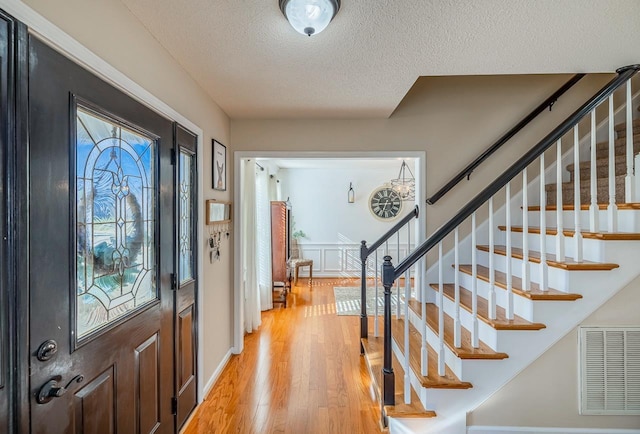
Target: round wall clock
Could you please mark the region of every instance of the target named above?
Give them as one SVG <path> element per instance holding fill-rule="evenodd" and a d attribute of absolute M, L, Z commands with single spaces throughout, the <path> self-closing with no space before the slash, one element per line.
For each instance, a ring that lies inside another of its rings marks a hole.
<path fill-rule="evenodd" d="M 402 208 L 402 201 L 399 195 L 395 190 L 388 186 L 384 186 L 378 188 L 371 193 L 369 200 L 369 208 L 373 215 L 377 218 L 384 221 L 392 220 L 398 216 Z"/>

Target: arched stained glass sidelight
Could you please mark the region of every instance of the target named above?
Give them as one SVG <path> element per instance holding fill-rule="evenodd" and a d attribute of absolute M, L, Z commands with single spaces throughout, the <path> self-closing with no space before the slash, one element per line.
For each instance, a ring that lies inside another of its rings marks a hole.
<path fill-rule="evenodd" d="M 78 340 L 149 303 L 158 298 L 156 285 L 155 226 L 156 144 L 155 140 L 84 108 L 78 106 L 76 116 L 76 138 L 77 258 L 76 336 Z"/>
<path fill-rule="evenodd" d="M 193 161 L 194 157 L 190 154 L 181 151 L 179 161 L 179 272 L 180 284 L 193 279 L 193 222 L 192 191 L 193 193 Z"/>

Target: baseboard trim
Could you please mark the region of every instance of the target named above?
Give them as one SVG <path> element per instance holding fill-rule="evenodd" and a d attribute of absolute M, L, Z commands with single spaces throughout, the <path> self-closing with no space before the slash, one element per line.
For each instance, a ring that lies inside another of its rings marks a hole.
<path fill-rule="evenodd" d="M 216 369 L 210 378 L 205 385 L 203 391 L 203 401 L 215 384 L 217 380 L 226 366 L 230 359 L 232 354 L 232 349 L 229 349 Z"/>
<path fill-rule="evenodd" d="M 518 434 L 522 433 L 539 434 L 640 434 L 640 430 L 636 429 L 610 429 L 588 428 L 567 428 L 545 427 L 518 427 L 496 426 L 471 426 L 467 428 L 467 434 L 494 434 L 498 433 L 503 434 Z"/>

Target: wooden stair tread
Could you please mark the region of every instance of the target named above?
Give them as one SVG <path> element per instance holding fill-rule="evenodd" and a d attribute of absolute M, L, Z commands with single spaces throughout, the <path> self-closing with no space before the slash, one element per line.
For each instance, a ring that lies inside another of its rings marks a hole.
<path fill-rule="evenodd" d="M 583 238 L 588 239 L 611 240 L 640 240 L 640 233 L 624 232 L 595 232 L 581 231 Z M 540 234 L 540 227 L 529 226 L 527 233 Z M 575 229 L 563 229 L 563 234 L 568 237 L 573 237 L 575 233 Z M 557 235 L 557 228 L 546 228 L 546 235 Z M 523 233 L 523 227 L 519 226 L 512 226 L 511 230 L 514 232 Z M 499 230 L 506 231 L 506 226 L 499 226 Z"/>
<path fill-rule="evenodd" d="M 444 343 L 456 356 L 462 359 L 504 359 L 509 357 L 506 353 L 496 352 L 480 340 L 478 348 L 473 348 L 471 344 L 471 333 L 463 327 L 461 327 L 461 348 L 456 348 L 454 344 L 454 319 L 444 313 Z M 427 325 L 437 336 L 439 332 L 438 323 L 438 308 L 435 304 L 427 303 Z M 421 314 L 421 303 L 412 299 L 408 302 L 410 307 L 419 317 Z"/>
<path fill-rule="evenodd" d="M 573 301 L 582 298 L 582 295 L 573 293 L 567 293 L 551 288 L 546 291 L 542 291 L 537 283 L 531 282 L 529 291 L 522 290 L 522 280 L 518 277 L 512 275 L 512 290 L 514 294 L 534 300 L 543 301 Z M 494 275 L 495 286 L 505 290 L 507 289 L 507 277 L 505 273 L 495 270 Z M 481 265 L 477 265 L 477 277 L 486 282 L 490 282 L 490 269 Z M 472 275 L 472 269 L 471 265 L 464 264 L 459 266 L 460 271 L 468 275 Z"/>
<path fill-rule="evenodd" d="M 618 210 L 640 210 L 640 203 L 618 203 L 617 206 Z M 575 208 L 573 204 L 563 204 L 563 210 L 568 211 L 573 211 Z M 546 211 L 557 211 L 557 205 L 547 205 L 545 208 Z M 601 210 L 607 210 L 609 203 L 600 203 L 597 207 Z M 541 211 L 541 206 L 529 206 L 527 211 Z M 581 204 L 580 209 L 586 211 L 590 210 L 590 204 Z"/>
<path fill-rule="evenodd" d="M 600 263 L 588 261 L 578 262 L 574 261 L 573 258 L 565 257 L 565 261 L 560 262 L 556 260 L 554 254 L 547 254 L 547 266 L 568 270 L 608 271 L 619 267 L 619 264 L 607 263 Z M 535 251 L 529 250 L 529 262 L 540 263 L 540 253 Z M 511 257 L 518 259 L 523 259 L 523 249 L 512 247 Z M 506 247 L 502 245 L 496 245 L 494 248 L 494 253 L 504 256 L 506 256 Z M 482 251 L 489 252 L 489 246 L 485 245 L 478 245 L 477 248 Z"/>
<path fill-rule="evenodd" d="M 383 405 L 385 417 L 398 417 L 407 418 L 416 417 L 425 418 L 436 417 L 436 412 L 424 409 L 415 391 L 411 388 L 411 404 L 404 404 L 404 393 L 403 386 L 404 372 L 400 364 L 395 357 L 392 357 L 393 368 L 395 376 L 395 406 Z M 379 402 L 382 402 L 382 375 L 384 347 L 383 338 L 370 337 L 361 339 L 365 354 L 365 358 Z"/>
<path fill-rule="evenodd" d="M 500 306 L 496 306 L 496 319 L 489 319 L 489 305 L 488 300 L 482 297 L 477 296 L 478 318 L 479 319 L 497 330 L 539 330 L 547 327 L 541 323 L 533 323 L 515 314 L 513 320 L 507 319 L 506 312 L 504 308 Z M 460 306 L 472 314 L 472 292 L 460 285 Z M 443 285 L 444 295 L 455 303 L 455 285 L 449 283 Z M 437 291 L 439 291 L 439 285 L 433 282 L 430 286 Z"/>
<path fill-rule="evenodd" d="M 467 389 L 472 387 L 471 383 L 460 381 L 447 365 L 445 365 L 445 376 L 438 376 L 438 355 L 434 349 L 427 345 L 428 374 L 426 377 L 421 375 L 421 349 L 422 342 L 420 333 L 415 328 L 409 321 L 410 367 L 424 388 L 455 389 Z M 404 319 L 392 319 L 392 335 L 401 352 L 404 352 Z"/>

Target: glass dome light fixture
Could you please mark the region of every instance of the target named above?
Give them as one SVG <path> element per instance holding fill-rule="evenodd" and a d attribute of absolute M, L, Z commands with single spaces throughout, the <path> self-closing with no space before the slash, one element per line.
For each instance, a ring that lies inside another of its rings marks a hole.
<path fill-rule="evenodd" d="M 309 36 L 322 32 L 336 15 L 340 7 L 340 0 L 279 0 L 280 9 L 291 25 L 297 32 Z"/>
<path fill-rule="evenodd" d="M 391 184 L 393 189 L 397 192 L 403 201 L 414 200 L 415 198 L 415 178 L 409 167 L 403 159 L 403 161 L 399 173 L 398 178 L 391 180 Z"/>

